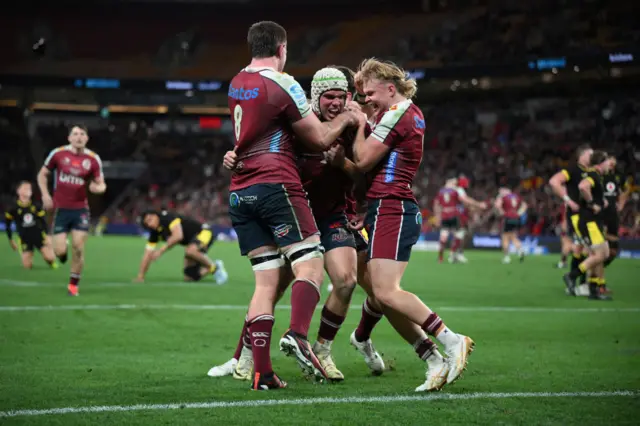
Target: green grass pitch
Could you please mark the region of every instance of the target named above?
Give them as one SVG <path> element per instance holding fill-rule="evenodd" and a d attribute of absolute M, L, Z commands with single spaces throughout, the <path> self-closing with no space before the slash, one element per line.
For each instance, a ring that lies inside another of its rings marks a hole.
<path fill-rule="evenodd" d="M 469 265 L 437 264 L 435 253 L 414 252 L 402 285 L 420 296 L 455 331 L 471 336 L 477 343 L 467 371 L 460 381 L 436 394 L 414 394 L 413 389 L 424 381 L 424 365 L 384 320 L 373 332 L 373 341 L 391 369 L 374 378 L 347 340 L 359 320 L 363 291 L 356 290 L 351 311 L 334 344 L 334 357 L 347 379 L 336 385 L 317 385 L 303 379 L 294 361 L 283 356 L 277 349 L 278 338 L 289 322 L 288 309 L 277 310 L 272 349 L 274 368 L 290 384 L 288 389 L 272 392 L 250 392 L 247 384 L 228 377 L 215 379 L 205 376 L 209 368 L 231 358 L 252 290 L 252 269 L 233 243 L 215 243 L 209 255 L 224 260 L 231 278 L 224 287 L 209 282 L 181 284 L 181 248 L 175 248 L 151 268 L 146 284 L 132 284 L 145 243 L 134 237 L 106 237 L 89 239 L 79 298 L 66 297 L 68 265 L 50 271 L 38 257 L 34 271 L 21 270 L 18 255 L 3 243 L 0 250 L 0 425 L 150 424 L 289 425 L 334 424 L 355 425 L 480 424 L 638 424 L 640 417 L 640 261 L 618 260 L 606 271 L 615 301 L 597 302 L 564 296 L 561 272 L 552 267 L 557 256 L 528 257 L 524 264 L 501 265 L 499 252 L 468 252 Z M 314 341 L 320 316 L 317 310 L 309 337 Z M 82 407 L 80 411 L 64 413 L 37 410 Z M 10 307 L 48 307 L 52 309 L 11 309 Z M 281 304 L 289 305 L 288 293 Z"/>

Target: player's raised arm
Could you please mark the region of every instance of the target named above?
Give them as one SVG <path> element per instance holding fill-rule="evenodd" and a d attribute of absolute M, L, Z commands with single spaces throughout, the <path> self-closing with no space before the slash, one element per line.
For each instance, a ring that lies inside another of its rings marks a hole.
<path fill-rule="evenodd" d="M 468 207 L 474 208 L 478 209 L 483 210 L 487 208 L 487 204 L 485 202 L 481 202 L 474 199 L 470 197 L 465 193 L 467 192 L 461 191 L 463 192 L 459 192 L 460 198 L 461 201 Z"/>

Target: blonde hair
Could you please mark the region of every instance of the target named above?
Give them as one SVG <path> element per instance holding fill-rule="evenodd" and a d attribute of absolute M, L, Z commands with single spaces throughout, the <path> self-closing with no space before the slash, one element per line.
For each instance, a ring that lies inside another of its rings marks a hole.
<path fill-rule="evenodd" d="M 396 86 L 397 91 L 404 97 L 411 99 L 417 94 L 417 83 L 415 79 L 409 78 L 404 70 L 392 62 L 388 61 L 382 61 L 375 58 L 370 58 L 362 61 L 355 76 L 356 86 L 362 88 L 364 81 L 375 79 L 392 83 Z"/>

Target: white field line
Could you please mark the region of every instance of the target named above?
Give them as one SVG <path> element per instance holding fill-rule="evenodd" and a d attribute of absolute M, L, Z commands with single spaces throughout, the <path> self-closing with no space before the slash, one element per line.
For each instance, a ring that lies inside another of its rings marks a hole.
<path fill-rule="evenodd" d="M 500 393 L 480 393 L 458 394 L 436 393 L 421 395 L 408 395 L 336 397 L 306 398 L 294 399 L 277 399 L 255 400 L 199 402 L 191 403 L 181 402 L 162 404 L 149 404 L 98 406 L 72 407 L 45 409 L 31 409 L 0 411 L 0 418 L 24 416 L 36 416 L 49 415 L 117 412 L 123 412 L 151 410 L 206 409 L 239 408 L 273 406 L 299 406 L 323 404 L 347 404 L 366 403 L 385 404 L 416 401 L 453 400 L 501 399 L 522 398 L 589 398 L 612 397 L 639 397 L 640 393 L 633 391 L 610 391 L 608 392 L 522 392 Z"/>
<path fill-rule="evenodd" d="M 246 311 L 249 305 L 198 305 L 176 304 L 147 304 L 87 305 L 78 305 L 44 305 L 22 306 L 0 306 L 0 312 L 52 311 L 109 310 L 200 310 L 233 310 Z M 445 306 L 436 308 L 437 311 L 468 312 L 485 312 L 544 313 L 597 313 L 609 312 L 612 313 L 636 313 L 640 312 L 640 308 L 636 307 L 624 308 L 580 308 L 526 307 L 448 307 Z M 291 305 L 277 305 L 276 310 L 291 310 Z M 350 305 L 349 310 L 360 310 L 362 305 Z"/>

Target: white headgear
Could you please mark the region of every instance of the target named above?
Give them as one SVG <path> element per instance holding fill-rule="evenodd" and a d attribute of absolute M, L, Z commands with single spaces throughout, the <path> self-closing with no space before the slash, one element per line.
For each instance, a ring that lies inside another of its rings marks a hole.
<path fill-rule="evenodd" d="M 348 90 L 348 82 L 343 72 L 335 68 L 326 67 L 319 70 L 314 74 L 311 84 L 311 104 L 313 111 L 319 114 L 320 110 L 319 99 L 324 92 L 332 90 L 341 90 L 347 92 Z"/>

